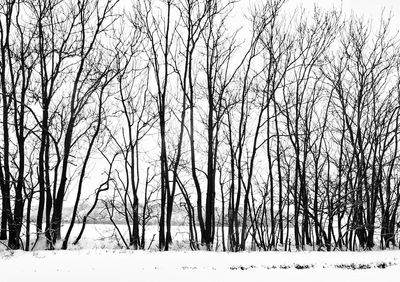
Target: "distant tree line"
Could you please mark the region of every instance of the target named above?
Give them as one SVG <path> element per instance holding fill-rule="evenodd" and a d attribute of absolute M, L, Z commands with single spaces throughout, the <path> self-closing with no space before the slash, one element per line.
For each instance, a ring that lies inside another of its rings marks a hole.
<path fill-rule="evenodd" d="M 75 223 L 81 221 L 81 230 L 72 243 L 78 243 L 94 210 L 101 205 L 126 248 L 144 249 L 149 240 L 146 236 L 146 226 L 158 219 L 158 249 L 169 250 L 173 243 L 171 230 L 177 208 L 185 210 L 190 249 L 216 249 L 216 239 L 224 251 L 295 249 L 353 250 L 397 247 L 396 236 L 399 219 L 400 189 L 399 128 L 400 116 L 400 38 L 391 24 L 391 17 L 383 12 L 380 21 L 371 21 L 316 7 L 310 13 L 301 8 L 289 9 L 289 0 L 266 0 L 240 10 L 243 4 L 230 0 L 142 0 L 121 3 L 117 0 L 9 0 L 0 2 L 0 136 L 1 240 L 8 240 L 8 248 L 31 250 L 38 241 L 45 241 L 49 249 L 58 248 L 67 249 Z M 67 194 L 73 205 L 65 235 L 60 233 Z M 116 219 L 123 218 L 128 230 L 127 239 Z M 244 20 L 242 24 L 235 21 L 235 15 Z M 89 209 L 80 210 L 84 200 Z"/>

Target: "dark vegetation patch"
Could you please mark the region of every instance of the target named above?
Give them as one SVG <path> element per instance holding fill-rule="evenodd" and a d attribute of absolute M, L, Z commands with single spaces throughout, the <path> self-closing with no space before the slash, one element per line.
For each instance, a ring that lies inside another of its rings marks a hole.
<path fill-rule="evenodd" d="M 313 265 L 301 264 L 295 264 L 294 268 L 295 267 L 297 269 L 308 269 L 313 267 Z"/>
<path fill-rule="evenodd" d="M 392 266 L 396 265 L 396 263 L 390 262 L 376 262 L 378 263 L 366 264 L 361 263 L 359 264 L 354 263 L 348 264 L 337 264 L 333 266 L 336 268 L 348 269 L 357 270 L 361 270 L 366 269 L 377 268 L 384 269 L 390 266 Z"/>
<path fill-rule="evenodd" d="M 321 268 L 338 268 L 342 269 L 361 270 L 369 269 L 374 268 L 384 269 L 388 267 L 396 265 L 396 263 L 390 262 L 379 262 L 373 263 L 368 264 L 362 263 L 344 263 L 332 265 L 322 265 Z M 258 268 L 271 269 L 300 269 L 298 270 L 315 268 L 315 264 L 300 264 L 295 263 L 295 264 L 270 265 L 262 265 Z M 248 266 L 244 266 L 240 265 L 241 266 L 231 266 L 229 270 L 242 270 L 242 271 L 250 269 L 257 268 L 257 266 L 252 265 Z"/>
<path fill-rule="evenodd" d="M 231 265 L 230 270 L 246 270 L 254 268 L 256 268 L 256 266 L 252 265 L 248 266 L 232 266 Z"/>
<path fill-rule="evenodd" d="M 352 263 L 350 264 L 338 264 L 334 265 L 335 268 L 348 269 L 354 269 L 352 270 L 361 269 L 368 269 L 372 268 L 371 265 L 367 264 L 358 264 Z"/>

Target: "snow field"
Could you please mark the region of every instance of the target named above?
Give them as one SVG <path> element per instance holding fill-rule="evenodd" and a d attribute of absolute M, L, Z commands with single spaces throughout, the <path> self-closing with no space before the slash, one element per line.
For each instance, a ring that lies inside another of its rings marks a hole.
<path fill-rule="evenodd" d="M 0 254 L 0 265 L 1 281 L 139 281 L 260 281 L 378 281 L 382 279 L 390 279 L 390 281 L 400 281 L 400 251 L 360 252 L 293 252 L 289 253 L 281 252 L 257 252 L 229 253 L 200 251 L 196 252 L 184 251 L 165 252 L 93 249 L 95 250 L 48 251 L 25 252 L 21 251 L 5 251 Z"/>

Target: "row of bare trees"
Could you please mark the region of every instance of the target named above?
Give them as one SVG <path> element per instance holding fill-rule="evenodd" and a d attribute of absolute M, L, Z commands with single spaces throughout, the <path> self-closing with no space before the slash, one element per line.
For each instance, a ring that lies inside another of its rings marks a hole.
<path fill-rule="evenodd" d="M 384 13 L 379 22 L 344 16 L 339 10 L 324 10 L 316 7 L 311 11 L 289 9 L 285 0 L 268 0 L 245 8 L 235 1 L 197 0 L 136 1 L 127 5 L 116 0 L 83 0 L 76 2 L 62 0 L 17 0 L 0 2 L 0 42 L 1 126 L 0 147 L 1 225 L 0 240 L 8 240 L 8 248 L 30 250 L 40 243 L 47 248 L 67 248 L 76 222 L 82 220 L 81 230 L 72 243 L 78 243 L 94 210 L 102 208 L 126 248 L 143 249 L 152 244 L 145 235 L 149 224 L 155 220 L 158 224 L 158 249 L 167 251 L 173 243 L 173 222 L 183 214 L 190 248 L 195 250 L 200 248 L 236 251 L 249 249 L 268 250 L 313 247 L 317 249 L 371 249 L 380 242 L 380 248 L 395 246 L 400 199 L 399 156 L 400 77 L 399 38 Z M 65 204 L 73 207 L 71 214 L 63 214 Z M 244 23 L 239 25 L 233 16 L 239 14 Z M 82 203 L 88 201 L 89 209 L 82 209 Z M 64 223 L 66 234 L 60 233 Z"/>

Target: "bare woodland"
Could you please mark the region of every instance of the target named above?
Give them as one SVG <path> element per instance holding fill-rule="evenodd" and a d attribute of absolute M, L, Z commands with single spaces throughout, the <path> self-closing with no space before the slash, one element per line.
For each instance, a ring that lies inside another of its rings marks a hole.
<path fill-rule="evenodd" d="M 1 240 L 11 249 L 31 250 L 37 241 L 45 240 L 49 249 L 77 244 L 94 209 L 101 207 L 110 224 L 114 224 L 126 249 L 145 249 L 151 239 L 146 237 L 146 228 L 155 221 L 159 231 L 156 241 L 160 250 L 169 250 L 173 244 L 171 229 L 176 215 L 183 212 L 191 250 L 216 249 L 216 234 L 222 238 L 219 247 L 222 251 L 303 249 L 308 246 L 321 250 L 365 250 L 397 246 L 400 196 L 400 42 L 389 13 L 383 13 L 379 22 L 343 14 L 340 10 L 326 10 L 316 7 L 310 14 L 301 8 L 289 9 L 290 0 L 264 0 L 240 10 L 238 1 L 196 0 L 143 0 L 119 2 L 115 0 L 9 0 L 0 2 L 0 70 L 1 102 L 0 133 Z M 130 233 L 124 237 L 115 219 L 122 218 Z M 77 222 L 83 223 L 78 238 L 70 237 Z M 66 196 L 73 207 L 71 214 L 65 214 Z M 238 13 L 244 14 L 242 23 L 236 23 L 233 16 Z M 89 195 L 89 208 L 81 209 L 85 195 Z M 67 226 L 65 235 L 61 233 L 61 225 Z"/>

